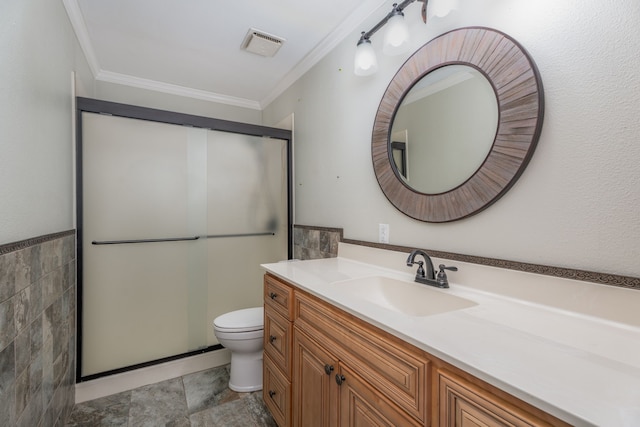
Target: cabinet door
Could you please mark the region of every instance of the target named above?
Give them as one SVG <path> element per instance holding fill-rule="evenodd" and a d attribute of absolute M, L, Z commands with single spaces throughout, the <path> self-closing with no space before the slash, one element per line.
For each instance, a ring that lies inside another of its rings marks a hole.
<path fill-rule="evenodd" d="M 293 390 L 293 426 L 317 427 L 338 426 L 338 386 L 335 379 L 338 369 L 338 360 L 332 355 L 323 349 L 305 334 L 294 328 L 293 374 L 292 378 Z"/>
<path fill-rule="evenodd" d="M 421 426 L 419 422 L 410 416 L 402 409 L 387 399 L 353 371 L 341 364 L 339 376 L 340 380 L 340 427 L 361 427 L 372 427 Z"/>

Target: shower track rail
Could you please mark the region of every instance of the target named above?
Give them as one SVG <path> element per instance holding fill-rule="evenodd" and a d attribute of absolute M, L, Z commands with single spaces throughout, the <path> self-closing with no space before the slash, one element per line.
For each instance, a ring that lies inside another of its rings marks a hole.
<path fill-rule="evenodd" d="M 201 239 L 216 238 L 230 238 L 237 237 L 260 236 L 275 235 L 275 232 L 260 232 L 256 233 L 227 234 L 225 234 L 184 237 L 170 238 L 148 239 L 124 240 L 100 241 L 91 241 L 92 245 L 104 245 L 125 244 L 148 243 L 168 242 L 187 241 L 193 241 Z"/>

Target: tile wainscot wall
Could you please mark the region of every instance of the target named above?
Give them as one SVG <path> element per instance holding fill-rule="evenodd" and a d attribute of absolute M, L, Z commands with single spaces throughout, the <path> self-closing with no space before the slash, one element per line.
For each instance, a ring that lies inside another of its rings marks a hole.
<path fill-rule="evenodd" d="M 73 407 L 75 398 L 76 336 L 76 268 L 75 231 L 67 231 L 0 246 L 0 425 L 32 427 L 39 426 L 63 426 Z"/>

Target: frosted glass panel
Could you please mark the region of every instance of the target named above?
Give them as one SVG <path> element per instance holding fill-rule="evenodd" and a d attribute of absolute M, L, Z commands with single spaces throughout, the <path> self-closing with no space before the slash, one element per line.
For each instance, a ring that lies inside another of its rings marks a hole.
<path fill-rule="evenodd" d="M 208 209 L 209 221 L 208 225 L 210 234 L 225 234 L 231 230 L 240 233 L 262 232 L 282 230 L 282 219 L 287 222 L 282 210 L 286 208 L 286 149 L 285 141 L 274 139 L 210 131 L 208 147 L 209 181 L 209 204 Z"/>
<path fill-rule="evenodd" d="M 206 165 L 207 131 L 146 121 L 83 113 L 83 333 L 82 374 L 88 375 L 179 354 L 205 346 L 207 338 L 206 315 L 207 286 L 206 241 L 195 241 L 102 245 L 93 245 L 92 241 L 108 241 L 188 237 L 206 234 Z"/>
<path fill-rule="evenodd" d="M 262 277 L 264 272 L 260 267 L 261 263 L 276 262 L 287 258 L 287 164 L 286 141 L 213 131 L 209 131 L 208 144 L 208 235 L 246 234 L 270 232 L 274 235 L 208 239 L 208 266 L 209 288 L 217 291 L 209 293 L 209 318 L 211 323 L 216 316 L 232 310 L 262 305 Z M 217 342 L 211 329 L 209 336 L 211 344 Z"/>
<path fill-rule="evenodd" d="M 262 305 L 262 264 L 286 259 L 288 238 L 287 141 L 88 113 L 83 113 L 83 274 L 82 278 L 83 306 L 82 375 L 86 376 L 173 356 L 217 344 L 212 325 L 213 318 L 232 310 Z M 191 238 L 183 241 L 93 245 L 92 241 L 105 242 L 163 238 Z"/>

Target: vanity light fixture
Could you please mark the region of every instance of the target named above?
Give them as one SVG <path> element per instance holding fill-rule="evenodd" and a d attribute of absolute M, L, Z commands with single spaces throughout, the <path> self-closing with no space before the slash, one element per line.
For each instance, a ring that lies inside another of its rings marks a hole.
<path fill-rule="evenodd" d="M 377 61 L 373 47 L 370 40 L 371 36 L 387 24 L 388 24 L 384 37 L 383 52 L 388 55 L 398 55 L 407 52 L 410 47 L 410 37 L 408 27 L 404 19 L 403 10 L 410 4 L 416 1 L 416 0 L 405 0 L 400 3 L 394 3 L 392 10 L 379 22 L 370 30 L 366 32 L 363 31 L 357 44 L 354 62 L 354 73 L 359 76 L 365 76 L 373 74 L 377 71 Z M 444 16 L 455 7 L 457 0 L 447 0 L 449 1 L 438 0 L 435 12 L 435 16 Z M 422 10 L 422 18 L 425 25 L 427 20 L 427 6 L 430 0 L 417 0 L 423 3 Z"/>
<path fill-rule="evenodd" d="M 396 55 L 404 53 L 409 49 L 409 31 L 407 25 L 404 20 L 403 10 L 410 4 L 417 0 L 404 0 L 400 4 L 394 3 L 392 11 L 379 22 L 370 30 L 362 33 L 357 45 L 354 63 L 354 73 L 359 76 L 365 76 L 373 74 L 377 71 L 377 61 L 374 50 L 370 41 L 370 37 L 388 23 L 389 25 L 384 36 L 384 42 L 383 53 L 390 55 Z M 429 0 L 418 0 L 424 2 L 422 16 L 426 24 L 426 7 Z"/>
<path fill-rule="evenodd" d="M 410 36 L 408 27 L 404 19 L 404 15 L 402 11 L 398 9 L 397 4 L 394 4 L 394 9 L 391 13 L 387 23 L 388 25 L 385 31 L 383 45 L 383 52 L 388 55 L 398 55 L 407 52 L 409 48 Z"/>

